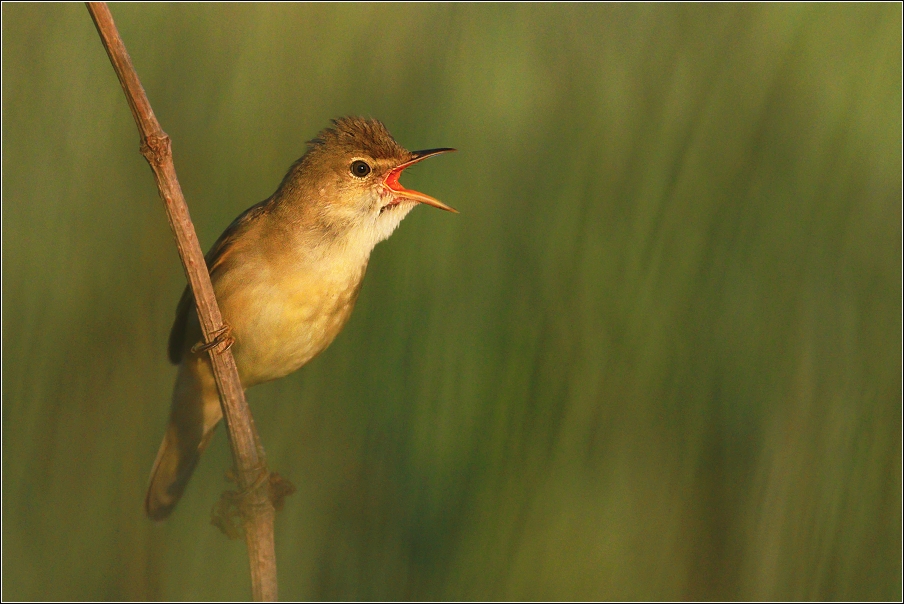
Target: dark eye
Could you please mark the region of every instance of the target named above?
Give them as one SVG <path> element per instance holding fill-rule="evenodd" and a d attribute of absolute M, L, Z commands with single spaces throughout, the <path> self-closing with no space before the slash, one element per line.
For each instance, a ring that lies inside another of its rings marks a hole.
<path fill-rule="evenodd" d="M 356 160 L 351 164 L 350 168 L 351 174 L 357 177 L 362 178 L 368 175 L 371 171 L 371 167 L 365 162 L 361 160 Z"/>

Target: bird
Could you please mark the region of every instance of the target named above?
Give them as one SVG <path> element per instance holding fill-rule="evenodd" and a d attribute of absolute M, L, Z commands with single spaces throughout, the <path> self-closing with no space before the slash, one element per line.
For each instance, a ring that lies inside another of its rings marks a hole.
<path fill-rule="evenodd" d="M 240 214 L 225 230 L 205 256 L 216 298 L 228 332 L 243 389 L 280 378 L 298 370 L 330 345 L 349 318 L 361 288 L 370 255 L 376 244 L 388 238 L 414 206 L 423 204 L 456 213 L 455 209 L 424 193 L 407 189 L 398 181 L 403 170 L 423 160 L 456 149 L 440 148 L 410 152 L 397 143 L 382 122 L 356 116 L 336 119 L 307 144 L 306 153 L 291 166 L 274 194 Z M 146 515 L 153 520 L 167 519 L 181 497 L 200 458 L 222 417 L 219 396 L 190 289 L 186 287 L 179 301 L 168 344 L 169 361 L 178 366 L 167 427 L 151 472 L 145 503 Z"/>

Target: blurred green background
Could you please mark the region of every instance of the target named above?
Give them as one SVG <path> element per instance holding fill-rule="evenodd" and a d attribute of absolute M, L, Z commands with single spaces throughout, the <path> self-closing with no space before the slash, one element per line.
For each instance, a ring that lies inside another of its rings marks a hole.
<path fill-rule="evenodd" d="M 310 139 L 334 117 L 356 113 L 381 119 L 407 149 L 453 146 L 461 151 L 414 169 L 405 182 L 460 209 L 459 216 L 420 207 L 376 250 L 353 318 L 331 348 L 295 375 L 248 392 L 272 467 L 299 487 L 277 519 L 277 551 L 283 599 L 803 599 L 901 599 L 902 17 L 900 5 L 132 5 L 111 8 L 161 124 L 173 140 L 177 169 L 204 249 L 243 209 L 269 196 Z M 141 511 L 147 476 L 163 432 L 175 370 L 166 362 L 166 340 L 184 277 L 127 105 L 84 5 L 3 5 L 2 347 L 3 595 L 4 599 L 242 599 L 250 596 L 245 549 L 209 525 L 210 508 L 227 485 L 228 449 L 221 429 L 171 520 L 154 526 Z"/>

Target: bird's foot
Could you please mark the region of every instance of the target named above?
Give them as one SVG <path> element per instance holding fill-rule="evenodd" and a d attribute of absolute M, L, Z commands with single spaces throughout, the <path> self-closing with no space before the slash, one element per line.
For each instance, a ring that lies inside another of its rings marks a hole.
<path fill-rule="evenodd" d="M 192 347 L 191 352 L 196 354 L 214 349 L 219 355 L 228 350 L 229 350 L 236 340 L 231 334 L 232 329 L 225 321 L 222 328 L 214 332 L 212 341 L 205 343 L 199 343 Z"/>

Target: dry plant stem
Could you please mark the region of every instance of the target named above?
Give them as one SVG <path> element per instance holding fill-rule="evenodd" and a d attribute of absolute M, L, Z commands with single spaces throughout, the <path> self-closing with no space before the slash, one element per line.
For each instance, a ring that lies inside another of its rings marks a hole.
<path fill-rule="evenodd" d="M 89 2 L 87 6 L 122 86 L 141 136 L 141 151 L 151 166 L 197 306 L 198 314 L 206 342 L 212 342 L 224 325 L 213 291 L 206 265 L 174 168 L 169 137 L 162 130 L 156 119 L 106 4 Z M 239 487 L 246 495 L 240 505 L 251 567 L 253 598 L 258 601 L 276 601 L 277 587 L 274 542 L 274 510 L 269 498 L 266 461 L 244 394 L 232 353 L 216 345 L 209 352 L 220 396 L 232 450 Z"/>

